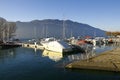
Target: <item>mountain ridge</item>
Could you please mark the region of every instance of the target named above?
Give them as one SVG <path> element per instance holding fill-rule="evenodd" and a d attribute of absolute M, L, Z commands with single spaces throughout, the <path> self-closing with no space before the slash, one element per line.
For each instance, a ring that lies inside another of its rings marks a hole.
<path fill-rule="evenodd" d="M 34 37 L 39 38 L 46 37 L 50 37 L 54 36 L 52 37 L 62 38 L 63 34 L 63 24 L 65 28 L 65 33 L 67 38 L 70 37 L 70 36 L 72 32 L 72 35 L 76 37 L 79 36 L 95 36 L 93 35 L 100 36 L 106 36 L 105 33 L 105 31 L 98 28 L 96 28 L 87 24 L 76 22 L 71 20 L 67 20 L 51 19 L 46 19 L 42 20 L 33 20 L 28 22 L 24 22 L 18 21 L 16 22 L 17 28 L 16 34 L 19 39 L 19 37 L 22 38 L 36 38 Z M 36 31 L 35 29 L 36 27 Z"/>

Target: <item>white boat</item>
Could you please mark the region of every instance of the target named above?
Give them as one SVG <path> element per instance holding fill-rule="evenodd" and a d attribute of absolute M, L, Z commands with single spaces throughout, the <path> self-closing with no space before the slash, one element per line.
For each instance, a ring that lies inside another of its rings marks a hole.
<path fill-rule="evenodd" d="M 56 40 L 56 39 L 52 37 L 53 38 L 46 38 L 41 41 L 41 43 L 46 50 L 55 51 L 55 52 L 59 52 L 63 53 L 64 52 L 68 52 L 72 51 L 72 47 L 65 42 L 60 40 Z"/>

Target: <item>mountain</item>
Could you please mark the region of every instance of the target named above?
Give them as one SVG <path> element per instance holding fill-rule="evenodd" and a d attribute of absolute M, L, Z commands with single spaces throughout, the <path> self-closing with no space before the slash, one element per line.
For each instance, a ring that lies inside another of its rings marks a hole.
<path fill-rule="evenodd" d="M 16 38 L 25 38 L 23 39 L 31 38 L 35 38 L 50 37 L 62 38 L 63 36 L 63 28 L 64 26 L 65 36 L 67 38 L 71 36 L 71 35 L 76 37 L 79 36 L 96 36 L 94 35 L 99 36 L 105 36 L 105 31 L 91 26 L 87 24 L 80 23 L 71 21 L 72 20 L 66 20 L 62 21 L 64 20 L 52 19 L 47 19 L 43 20 L 35 20 L 28 22 L 23 22 L 17 21 L 16 23 L 17 27 L 16 34 Z"/>

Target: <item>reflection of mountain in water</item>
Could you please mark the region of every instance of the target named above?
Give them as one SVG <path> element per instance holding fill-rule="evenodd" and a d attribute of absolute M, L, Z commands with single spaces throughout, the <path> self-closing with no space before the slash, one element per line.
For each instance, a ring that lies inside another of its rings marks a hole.
<path fill-rule="evenodd" d="M 43 57 L 47 57 L 52 60 L 54 61 L 58 61 L 62 59 L 63 58 L 63 54 L 58 52 L 48 51 L 49 50 L 44 50 L 42 54 Z"/>

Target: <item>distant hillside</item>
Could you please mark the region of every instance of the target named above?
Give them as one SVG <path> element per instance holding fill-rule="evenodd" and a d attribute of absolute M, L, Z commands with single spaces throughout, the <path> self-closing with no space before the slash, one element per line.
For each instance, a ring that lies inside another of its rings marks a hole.
<path fill-rule="evenodd" d="M 105 36 L 105 31 L 101 30 L 102 29 L 95 28 L 87 24 L 80 23 L 71 21 L 72 20 L 64 20 L 66 21 L 60 20 L 47 19 L 45 20 L 35 20 L 28 22 L 23 22 L 17 21 L 16 23 L 17 27 L 16 36 L 18 38 L 38 38 L 47 37 L 51 37 L 62 38 L 63 36 L 63 25 L 65 29 L 65 35 L 67 38 L 71 36 L 71 35 L 76 37 L 79 36 L 95 36 L 93 35 L 100 36 Z"/>

